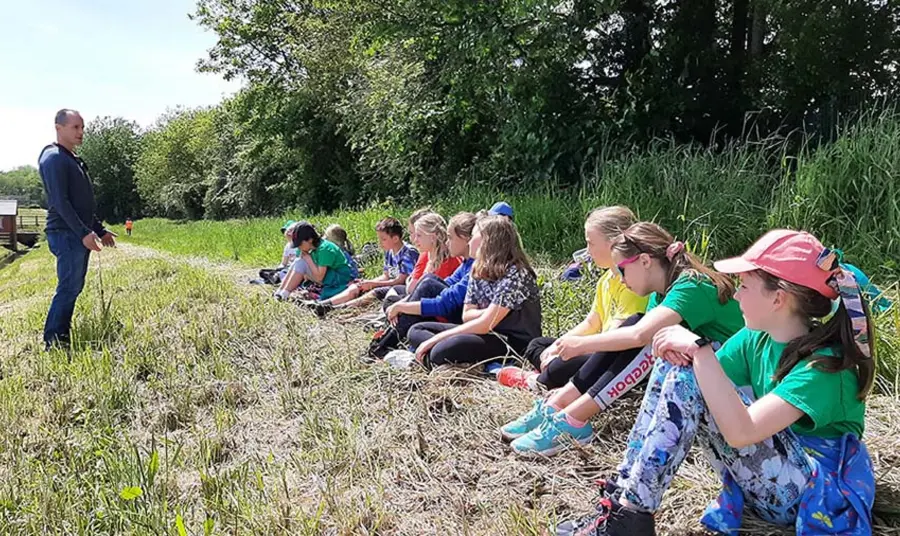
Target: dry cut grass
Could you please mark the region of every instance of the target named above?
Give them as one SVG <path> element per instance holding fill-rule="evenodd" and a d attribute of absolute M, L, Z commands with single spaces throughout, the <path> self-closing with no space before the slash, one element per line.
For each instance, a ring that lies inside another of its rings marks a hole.
<path fill-rule="evenodd" d="M 126 246 L 94 258 L 88 285 L 77 310 L 79 346 L 72 354 L 39 351 L 40 329 L 54 285 L 53 259 L 43 247 L 0 272 L 0 534 L 179 534 L 179 522 L 188 534 L 485 534 L 542 534 L 553 521 L 590 511 L 595 493 L 593 479 L 613 472 L 640 398 L 636 394 L 596 421 L 602 437 L 586 448 L 576 448 L 550 460 L 517 458 L 499 442 L 497 427 L 528 409 L 532 395 L 466 375 L 432 374 L 362 364 L 357 358 L 368 337 L 360 328 L 316 319 L 292 305 L 273 302 L 262 289 L 241 284 L 250 275 L 243 269 Z M 878 471 L 878 534 L 900 534 L 900 402 L 880 395 L 871 401 L 867 437 Z M 699 534 L 698 517 L 717 490 L 717 481 L 700 456 L 692 456 L 680 471 L 658 517 L 661 534 Z M 747 534 L 788 534 L 750 519 Z"/>

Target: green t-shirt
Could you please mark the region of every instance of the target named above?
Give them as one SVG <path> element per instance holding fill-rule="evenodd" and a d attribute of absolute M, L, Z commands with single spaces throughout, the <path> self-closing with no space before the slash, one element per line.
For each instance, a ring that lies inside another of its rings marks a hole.
<path fill-rule="evenodd" d="M 712 341 L 721 342 L 725 341 L 744 326 L 744 321 L 737 302 L 731 298 L 724 306 L 719 301 L 716 287 L 706 277 L 682 275 L 673 284 L 667 293 L 662 298 L 656 293 L 651 294 L 647 309 L 648 312 L 658 306 L 662 305 L 678 313 L 682 318 L 684 325 L 693 332 Z"/>
<path fill-rule="evenodd" d="M 717 353 L 718 359 L 728 377 L 739 387 L 750 386 L 756 399 L 772 393 L 804 412 L 805 416 L 792 425 L 792 430 L 799 435 L 834 438 L 851 432 L 861 438 L 864 428 L 865 402 L 858 399 L 858 379 L 855 371 L 849 370 L 833 373 L 817 369 L 809 359 L 800 362 L 777 384 L 773 378 L 787 343 L 775 342 L 767 333 L 744 328 L 729 339 Z M 834 357 L 837 353 L 834 349 L 823 349 L 815 352 L 819 355 Z"/>
<path fill-rule="evenodd" d="M 339 269 L 348 266 L 346 258 L 339 246 L 327 240 L 322 239 L 318 247 L 310 253 L 313 260 L 318 266 L 333 269 Z"/>

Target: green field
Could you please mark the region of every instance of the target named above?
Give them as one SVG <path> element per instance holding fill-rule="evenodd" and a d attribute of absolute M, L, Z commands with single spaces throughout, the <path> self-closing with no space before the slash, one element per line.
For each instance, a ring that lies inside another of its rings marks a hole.
<path fill-rule="evenodd" d="M 530 405 L 530 396 L 486 381 L 394 370 L 361 364 L 356 358 L 368 337 L 360 328 L 319 320 L 291 305 L 272 301 L 265 290 L 245 284 L 256 264 L 281 249 L 274 221 L 178 224 L 158 221 L 138 221 L 133 239 L 93 257 L 88 284 L 76 314 L 77 352 L 40 352 L 40 329 L 54 286 L 53 258 L 43 246 L 0 271 L 0 337 L 4 341 L 0 387 L 0 534 L 179 534 L 179 521 L 188 534 L 538 534 L 555 519 L 591 510 L 594 478 L 612 472 L 639 399 L 633 395 L 615 412 L 596 419 L 603 438 L 551 460 L 519 460 L 499 443 L 495 429 Z M 879 480 L 877 511 L 880 534 L 900 534 L 900 463 L 898 446 L 900 407 L 897 392 L 897 315 L 881 316 L 880 394 L 871 399 L 866 440 L 875 454 Z M 698 456 L 680 472 L 659 516 L 661 534 L 687 534 L 698 529 L 699 512 L 717 491 L 716 478 Z M 589 306 L 591 285 L 544 284 L 545 331 L 551 335 L 572 326 Z M 227 247 L 218 248 L 216 238 L 229 237 L 245 251 L 234 261 Z M 374 209 L 356 215 L 358 234 L 382 213 Z M 759 534 L 773 534 L 772 529 L 751 519 L 747 526 Z M 545 283 L 553 270 L 544 264 Z"/>
<path fill-rule="evenodd" d="M 316 319 L 291 304 L 273 302 L 267 289 L 246 285 L 257 269 L 278 263 L 283 243 L 278 230 L 283 219 L 307 217 L 318 225 L 341 222 L 356 245 L 374 240 L 374 223 L 388 214 L 403 219 L 417 206 L 387 202 L 328 214 L 289 213 L 279 218 L 185 222 L 139 219 L 130 238 L 117 226 L 121 247 L 93 256 L 89 280 L 76 312 L 76 352 L 41 352 L 40 333 L 55 281 L 52 255 L 42 246 L 0 270 L 0 508 L 0 534 L 474 534 L 540 534 L 555 519 L 589 511 L 596 492 L 591 480 L 614 470 L 639 399 L 634 394 L 613 412 L 595 419 L 602 438 L 551 460 L 520 460 L 499 444 L 496 428 L 527 409 L 532 397 L 488 382 L 365 365 L 356 360 L 370 336 L 359 327 Z M 745 147 L 719 151 L 667 145 L 596 165 L 578 189 L 546 185 L 542 190 L 501 194 L 484 185 L 452 185 L 432 206 L 445 214 L 488 207 L 501 197 L 512 203 L 525 246 L 540 270 L 545 334 L 559 334 L 582 318 L 592 298 L 590 283 L 561 284 L 552 277 L 573 251 L 582 247 L 584 213 L 599 205 L 626 204 L 643 218 L 661 222 L 707 261 L 740 252 L 769 227 L 807 228 L 828 244 L 840 247 L 896 300 L 900 275 L 900 207 L 895 190 L 900 178 L 900 127 L 878 117 L 825 148 L 790 159 Z M 900 307 L 877 317 L 878 393 L 870 399 L 866 438 L 877 468 L 876 534 L 900 534 Z M 702 507 L 717 494 L 718 482 L 700 456 L 693 456 L 678 475 L 657 518 L 662 534 L 694 534 Z M 784 534 L 750 519 L 747 526 L 752 534 Z"/>

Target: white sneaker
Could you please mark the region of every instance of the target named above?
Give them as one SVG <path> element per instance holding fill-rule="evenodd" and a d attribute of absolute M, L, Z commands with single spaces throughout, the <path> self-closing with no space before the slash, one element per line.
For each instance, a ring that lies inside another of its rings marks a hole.
<path fill-rule="evenodd" d="M 409 368 L 412 364 L 416 363 L 416 359 L 415 354 L 407 350 L 398 349 L 390 352 L 385 356 L 384 361 L 393 367 L 403 369 Z"/>

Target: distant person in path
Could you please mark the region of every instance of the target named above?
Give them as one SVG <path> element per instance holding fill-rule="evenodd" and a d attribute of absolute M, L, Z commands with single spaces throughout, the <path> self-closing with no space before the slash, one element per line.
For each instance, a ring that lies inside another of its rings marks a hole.
<path fill-rule="evenodd" d="M 127 236 L 131 236 L 132 234 L 133 227 L 134 221 L 130 218 L 128 218 L 125 223 L 125 227 Z"/>
<path fill-rule="evenodd" d="M 105 229 L 95 214 L 95 202 L 92 184 L 85 162 L 75 154 L 75 148 L 83 143 L 84 122 L 77 110 L 63 109 L 56 113 L 55 122 L 57 141 L 42 150 L 39 159 L 39 170 L 48 202 L 48 208 L 45 233 L 50 250 L 56 256 L 58 284 L 45 323 L 43 337 L 47 350 L 54 346 L 68 347 L 70 342 L 70 329 L 76 301 L 84 286 L 91 251 L 101 251 L 101 245 L 114 248 L 117 235 Z"/>

